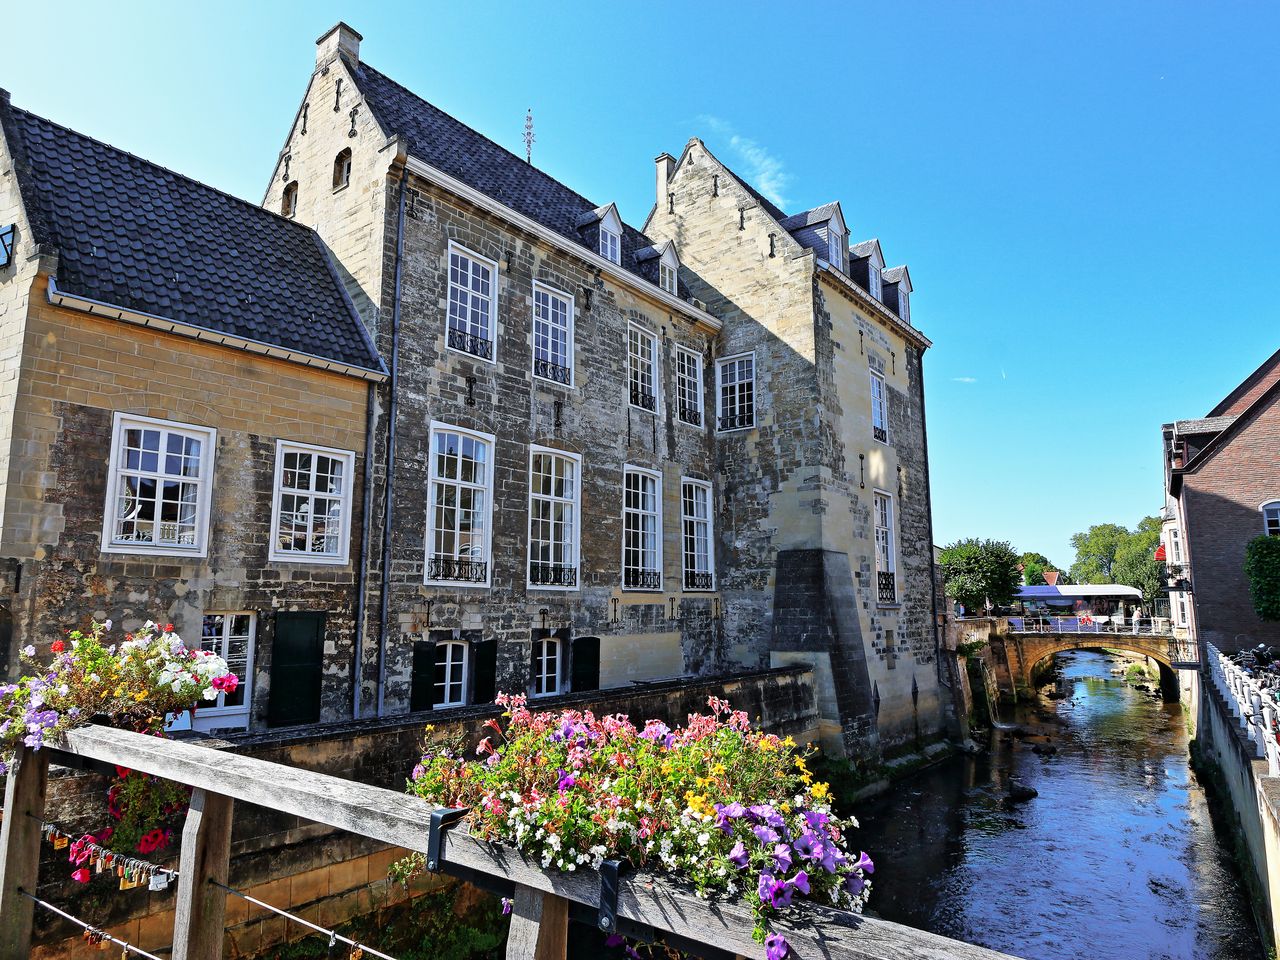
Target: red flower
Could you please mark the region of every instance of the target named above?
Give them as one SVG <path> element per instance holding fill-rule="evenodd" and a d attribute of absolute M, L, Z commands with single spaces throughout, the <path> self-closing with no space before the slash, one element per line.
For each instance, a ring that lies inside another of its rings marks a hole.
<path fill-rule="evenodd" d="M 165 833 L 162 829 L 156 828 L 144 835 L 139 841 L 137 845 L 138 851 L 145 854 L 150 853 L 163 846 L 166 840 Z"/>
<path fill-rule="evenodd" d="M 118 777 L 122 779 L 127 778 L 133 772 L 129 769 L 117 764 L 115 768 Z"/>
<path fill-rule="evenodd" d="M 172 632 L 174 628 L 172 623 L 167 623 L 164 628 L 164 632 Z"/>
<path fill-rule="evenodd" d="M 81 868 L 74 871 L 71 875 L 74 880 L 80 883 L 88 883 L 90 878 L 90 871 L 86 868 Z"/>
<path fill-rule="evenodd" d="M 65 645 L 62 640 L 55 640 L 51 645 L 51 651 L 54 653 L 60 653 L 64 651 Z"/>

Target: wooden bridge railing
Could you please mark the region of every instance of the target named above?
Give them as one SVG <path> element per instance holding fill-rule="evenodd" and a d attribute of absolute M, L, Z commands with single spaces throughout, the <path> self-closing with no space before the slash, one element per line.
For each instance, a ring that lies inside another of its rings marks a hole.
<path fill-rule="evenodd" d="M 70 730 L 61 749 L 21 750 L 8 777 L 0 845 L 0 959 L 26 960 L 30 951 L 34 903 L 25 893 L 35 894 L 49 763 L 92 769 L 116 764 L 194 787 L 181 842 L 172 960 L 222 960 L 226 893 L 216 885 L 228 882 L 234 802 L 241 801 L 280 811 L 424 854 L 428 853 L 432 814 L 440 808 L 406 794 L 181 741 L 165 740 L 99 725 Z M 507 960 L 565 960 L 569 915 L 594 914 L 601 906 L 601 876 L 591 869 L 568 873 L 544 870 L 513 849 L 476 840 L 459 828 L 442 832 L 440 870 L 512 890 L 514 904 Z M 618 879 L 616 912 L 621 930 L 649 928 L 706 957 L 736 956 L 764 960 L 764 948 L 753 941 L 751 912 L 740 902 L 707 902 L 666 877 L 634 872 Z M 892 923 L 810 905 L 777 927 L 789 940 L 795 960 L 1011 960 L 1005 955 Z"/>

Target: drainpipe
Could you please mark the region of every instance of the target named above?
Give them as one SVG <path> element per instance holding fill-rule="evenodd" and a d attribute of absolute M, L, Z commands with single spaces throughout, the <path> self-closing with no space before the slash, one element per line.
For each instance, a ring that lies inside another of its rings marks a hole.
<path fill-rule="evenodd" d="M 407 181 L 407 169 L 402 167 L 398 203 L 396 245 L 392 315 L 392 346 L 389 381 L 388 428 L 382 545 L 379 642 L 377 654 L 377 695 L 376 716 L 382 717 L 384 710 L 386 653 L 389 618 L 390 573 L 394 498 L 394 467 L 396 459 L 398 397 L 398 367 L 404 227 Z"/>
<path fill-rule="evenodd" d="M 361 700 L 363 673 L 363 652 L 366 629 L 369 553 L 371 545 L 371 532 L 369 520 L 372 515 L 373 499 L 373 458 L 375 447 L 375 432 L 377 392 L 375 384 L 369 383 L 366 402 L 365 454 L 363 477 L 364 488 L 362 514 L 361 548 L 357 597 L 355 642 L 351 675 L 353 679 L 353 719 L 361 718 Z"/>

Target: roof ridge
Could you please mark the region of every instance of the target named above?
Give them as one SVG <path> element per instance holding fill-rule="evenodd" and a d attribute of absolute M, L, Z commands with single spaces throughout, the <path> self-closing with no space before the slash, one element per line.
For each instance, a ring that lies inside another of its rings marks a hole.
<path fill-rule="evenodd" d="M 571 193 L 593 210 L 612 205 L 616 206 L 616 201 L 611 200 L 603 204 L 595 202 L 568 184 L 516 154 L 481 131 L 416 92 L 370 64 L 362 60 L 354 72 L 358 75 L 361 70 L 367 69 L 408 95 L 440 113 L 452 121 L 462 126 L 518 163 L 522 164 L 538 175 L 552 182 Z M 623 220 L 623 226 L 645 237 L 642 231 Z"/>
<path fill-rule="evenodd" d="M 22 114 L 90 143 L 131 159 L 150 168 L 161 171 L 187 183 L 234 201 L 257 213 L 265 214 L 302 231 L 313 233 L 313 228 L 217 187 L 99 139 L 24 108 L 13 106 L 12 111 L 16 114 Z"/>

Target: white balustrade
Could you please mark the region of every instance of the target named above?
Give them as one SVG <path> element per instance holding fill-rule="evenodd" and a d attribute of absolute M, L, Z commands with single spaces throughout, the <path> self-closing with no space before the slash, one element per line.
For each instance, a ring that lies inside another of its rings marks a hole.
<path fill-rule="evenodd" d="M 1280 741 L 1277 737 L 1276 729 L 1280 708 L 1277 704 L 1276 685 L 1271 680 L 1254 677 L 1211 645 L 1207 645 L 1211 681 L 1231 713 L 1245 731 L 1258 757 L 1267 759 L 1269 776 L 1280 776 Z"/>

